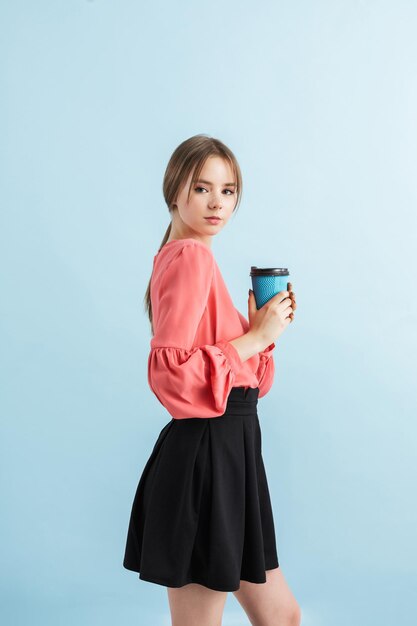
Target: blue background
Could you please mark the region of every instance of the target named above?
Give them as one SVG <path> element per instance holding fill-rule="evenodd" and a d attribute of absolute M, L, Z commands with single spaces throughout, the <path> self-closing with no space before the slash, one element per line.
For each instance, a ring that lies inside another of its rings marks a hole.
<path fill-rule="evenodd" d="M 416 325 L 417 5 L 410 0 L 381 1 L 177 2 L 3 0 L 0 6 L 1 229 L 1 595 L 2 623 L 9 625 L 170 625 L 166 588 L 143 581 L 122 566 L 128 518 L 138 479 L 158 434 L 170 417 L 147 386 L 147 359 L 151 334 L 142 303 L 154 257 L 170 219 L 162 194 L 162 176 L 171 153 L 182 140 L 201 132 L 220 138 L 237 154 L 245 180 L 240 209 L 213 243 L 213 251 L 236 306 L 246 315 L 250 265 L 289 267 L 298 306 L 294 322 L 277 341 L 275 386 L 259 403 L 264 455 L 274 509 L 280 566 L 302 610 L 302 626 L 392 626 L 416 621 L 416 433 Z M 224 626 L 249 624 L 232 592 L 225 606 Z"/>

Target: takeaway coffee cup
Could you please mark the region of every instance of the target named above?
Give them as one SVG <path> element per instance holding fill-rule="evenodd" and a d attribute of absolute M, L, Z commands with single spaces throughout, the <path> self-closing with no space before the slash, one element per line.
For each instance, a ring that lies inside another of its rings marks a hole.
<path fill-rule="evenodd" d="M 288 282 L 289 272 L 287 268 L 259 268 L 256 266 L 251 266 L 251 270 L 250 274 L 252 281 L 252 287 L 256 302 L 257 309 L 259 309 L 276 294 L 284 290 L 288 290 Z"/>

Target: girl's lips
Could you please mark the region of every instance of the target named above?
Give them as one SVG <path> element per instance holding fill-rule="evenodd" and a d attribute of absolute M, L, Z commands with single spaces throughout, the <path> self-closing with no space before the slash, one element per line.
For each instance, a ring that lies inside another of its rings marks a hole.
<path fill-rule="evenodd" d="M 205 219 L 207 220 L 214 221 L 218 222 L 221 221 L 221 218 L 216 218 L 206 217 Z"/>

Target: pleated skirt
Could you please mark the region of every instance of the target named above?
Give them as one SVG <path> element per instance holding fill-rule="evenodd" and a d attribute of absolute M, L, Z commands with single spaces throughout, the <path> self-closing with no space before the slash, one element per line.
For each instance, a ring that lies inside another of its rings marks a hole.
<path fill-rule="evenodd" d="M 241 580 L 257 583 L 266 583 L 266 570 L 279 567 L 274 523 L 267 478 L 262 456 L 261 430 L 257 410 L 259 388 L 233 387 L 229 395 L 225 413 L 219 417 L 172 419 L 161 431 L 141 475 L 133 501 L 128 528 L 123 566 L 138 573 L 140 579 L 169 587 L 181 587 L 190 583 L 197 583 L 218 591 L 234 591 L 239 589 Z"/>

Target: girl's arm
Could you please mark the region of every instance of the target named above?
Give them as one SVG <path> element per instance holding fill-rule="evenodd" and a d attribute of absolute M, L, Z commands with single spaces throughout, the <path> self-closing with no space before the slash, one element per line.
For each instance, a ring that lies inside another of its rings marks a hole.
<path fill-rule="evenodd" d="M 259 392 L 259 399 L 267 394 L 271 388 L 273 383 L 275 370 L 273 355 L 273 351 L 276 346 L 274 342 L 264 348 L 265 343 L 260 343 L 258 336 L 249 329 L 245 334 L 240 337 L 234 339 L 229 343 L 234 346 L 238 352 L 241 359 L 245 360 L 259 353 L 259 364 L 256 372 L 256 376 L 258 380 Z M 249 321 L 236 309 L 240 318 L 244 328 L 249 328 Z"/>
<path fill-rule="evenodd" d="M 225 412 L 229 394 L 244 361 L 230 341 L 223 340 L 193 348 L 195 337 L 207 303 L 214 272 L 214 258 L 210 250 L 198 244 L 186 242 L 166 269 L 157 286 L 152 299 L 153 322 L 155 334 L 151 342 L 151 350 L 148 361 L 148 383 L 155 395 L 173 417 L 177 419 L 192 417 L 217 417 Z"/>

